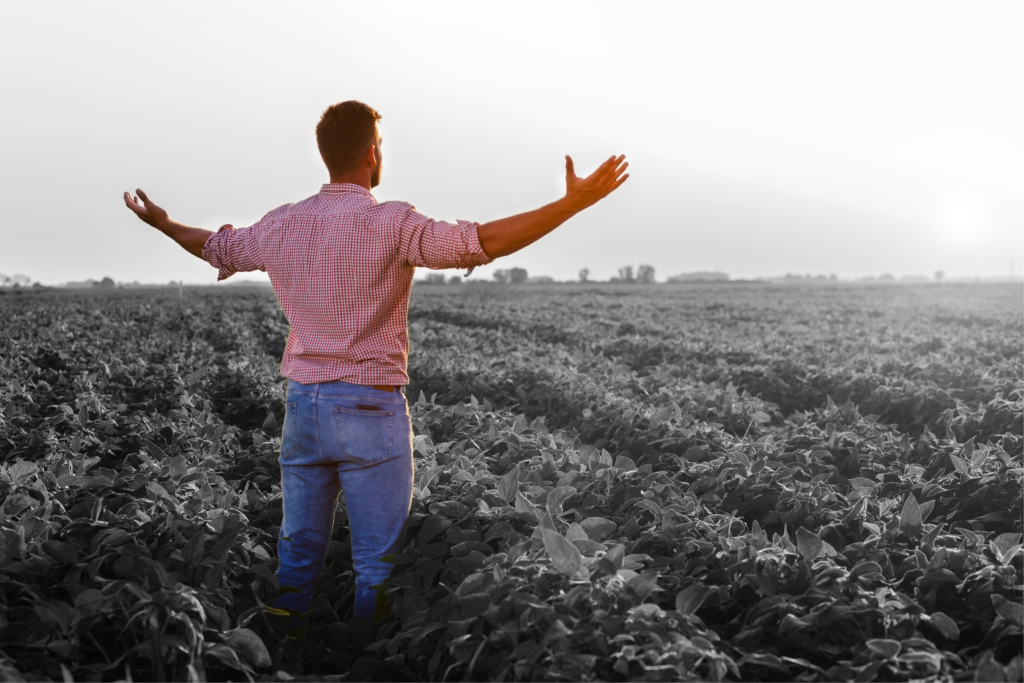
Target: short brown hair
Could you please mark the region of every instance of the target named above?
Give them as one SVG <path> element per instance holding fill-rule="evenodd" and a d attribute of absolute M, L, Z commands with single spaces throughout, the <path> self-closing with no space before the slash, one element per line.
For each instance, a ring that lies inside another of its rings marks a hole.
<path fill-rule="evenodd" d="M 329 106 L 323 113 L 316 127 L 316 137 L 320 154 L 329 171 L 342 173 L 354 169 L 368 146 L 375 143 L 375 125 L 382 117 L 377 111 L 362 102 L 351 100 Z"/>

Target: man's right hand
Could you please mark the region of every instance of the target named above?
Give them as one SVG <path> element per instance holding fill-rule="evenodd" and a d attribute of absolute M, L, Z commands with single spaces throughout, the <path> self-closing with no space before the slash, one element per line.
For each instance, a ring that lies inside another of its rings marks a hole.
<path fill-rule="evenodd" d="M 580 211 L 593 205 L 622 185 L 629 176 L 625 172 L 628 166 L 624 155 L 611 157 L 603 163 L 590 175 L 584 178 L 580 178 L 575 174 L 573 159 L 566 154 L 566 199 L 576 211 Z"/>

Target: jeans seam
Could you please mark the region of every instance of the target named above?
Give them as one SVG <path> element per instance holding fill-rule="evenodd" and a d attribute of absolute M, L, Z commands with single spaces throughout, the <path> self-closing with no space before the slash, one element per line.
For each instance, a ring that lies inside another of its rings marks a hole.
<path fill-rule="evenodd" d="M 319 395 L 319 386 L 317 386 L 316 394 L 313 398 L 313 408 L 312 412 L 313 428 L 313 433 L 315 436 L 318 459 L 318 463 L 325 465 L 330 464 L 324 454 L 321 437 L 319 429 L 318 401 Z"/>
<path fill-rule="evenodd" d="M 296 429 L 291 430 L 294 442 L 291 447 L 287 452 L 282 451 L 282 457 L 290 455 L 299 450 L 301 443 L 296 432 Z M 297 423 L 298 416 L 294 414 L 297 407 L 297 401 L 291 401 L 286 403 L 286 413 L 285 422 L 287 422 L 288 416 L 290 413 L 292 421 Z M 284 432 L 284 428 L 282 425 L 282 437 Z"/>

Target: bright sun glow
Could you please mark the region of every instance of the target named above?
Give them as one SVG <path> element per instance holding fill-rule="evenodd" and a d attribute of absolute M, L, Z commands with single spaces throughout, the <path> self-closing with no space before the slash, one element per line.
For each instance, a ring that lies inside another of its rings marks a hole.
<path fill-rule="evenodd" d="M 988 231 L 991 219 L 989 202 L 980 193 L 963 189 L 948 194 L 941 202 L 935 216 L 935 222 L 938 229 L 938 237 L 946 244 L 953 247 L 967 247 L 975 244 L 982 240 Z"/>

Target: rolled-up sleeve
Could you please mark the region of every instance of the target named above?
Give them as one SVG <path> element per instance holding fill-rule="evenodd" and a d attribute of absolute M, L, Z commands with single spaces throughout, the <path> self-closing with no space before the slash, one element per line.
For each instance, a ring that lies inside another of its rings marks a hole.
<path fill-rule="evenodd" d="M 258 222 L 247 228 L 236 229 L 231 225 L 224 225 L 205 242 L 203 249 L 203 259 L 218 270 L 218 281 L 223 280 L 237 272 L 266 271 L 261 245 L 261 239 L 264 233 L 281 218 L 285 210 L 292 205 L 288 204 L 271 211 Z"/>
<path fill-rule="evenodd" d="M 417 212 L 411 205 L 405 205 L 408 209 L 396 216 L 399 253 L 404 262 L 412 266 L 434 269 L 459 268 L 473 268 L 494 261 L 483 251 L 478 234 L 479 223 L 467 221 L 447 222 L 434 220 Z"/>

